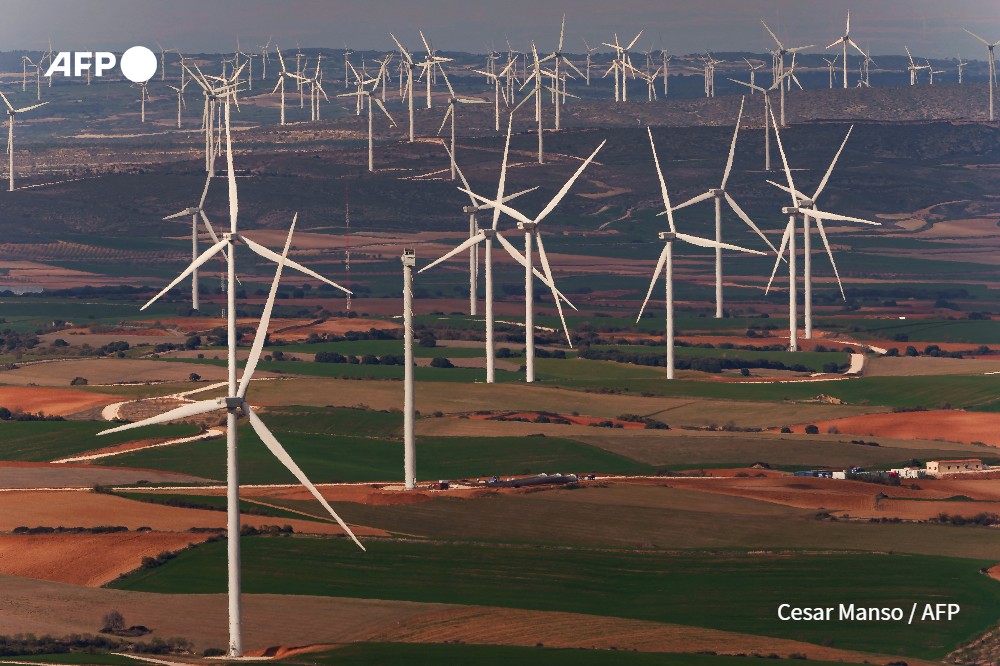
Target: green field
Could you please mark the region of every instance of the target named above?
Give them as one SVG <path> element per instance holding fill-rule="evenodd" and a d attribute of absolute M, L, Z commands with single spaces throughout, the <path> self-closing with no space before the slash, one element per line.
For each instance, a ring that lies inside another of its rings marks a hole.
<path fill-rule="evenodd" d="M 168 493 L 114 492 L 115 495 L 133 500 L 168 506 L 179 506 L 178 501 L 185 507 L 222 511 L 226 510 L 227 500 L 226 496 L 212 495 L 201 495 L 174 493 Z M 263 505 L 250 500 L 240 499 L 241 513 L 255 515 L 263 515 L 285 519 L 312 520 L 313 518 L 298 511 L 302 511 L 307 514 L 311 511 L 315 512 L 318 507 L 315 504 L 297 511 L 290 511 Z"/>
<path fill-rule="evenodd" d="M 822 372 L 824 364 L 832 362 L 840 364 L 848 364 L 850 359 L 849 354 L 841 351 L 831 352 L 810 352 L 766 351 L 678 346 L 674 348 L 678 359 L 693 358 L 737 359 L 749 361 L 765 360 L 781 362 L 788 366 L 802 365 L 814 372 Z M 618 350 L 624 353 L 630 354 L 666 356 L 666 347 L 662 345 L 651 346 L 629 345 L 592 345 L 590 349 L 602 351 Z M 752 340 L 748 340 L 748 344 L 752 344 Z"/>
<path fill-rule="evenodd" d="M 647 393 L 662 396 L 682 396 L 737 400 L 776 401 L 812 399 L 821 393 L 835 397 L 847 404 L 934 408 L 947 403 L 952 407 L 994 411 L 1000 399 L 996 391 L 996 378 L 991 376 L 953 375 L 892 377 L 865 377 L 825 382 L 761 383 L 716 382 L 685 380 L 666 381 L 663 369 L 631 366 L 602 361 L 537 359 L 536 364 L 540 378 L 549 384 L 571 388 L 595 390 L 614 388 L 637 394 Z M 608 366 L 619 369 L 607 371 Z"/>
<path fill-rule="evenodd" d="M 833 647 L 936 659 L 996 622 L 1000 605 L 1000 583 L 982 577 L 977 571 L 994 561 L 910 555 L 785 553 L 765 555 L 731 552 L 679 554 L 652 550 L 628 551 L 503 546 L 406 541 L 369 541 L 367 554 L 342 539 L 268 538 L 243 538 L 244 590 L 249 593 L 311 594 L 497 606 L 572 612 L 675 623 L 827 644 Z M 219 593 L 225 590 L 225 543 L 217 542 L 190 549 L 161 567 L 136 573 L 114 584 L 117 588 L 165 593 Z M 914 602 L 960 602 L 963 612 L 951 622 L 878 623 L 842 622 L 785 623 L 775 618 L 780 603 L 813 606 L 852 603 L 867 606 L 897 606 L 909 609 Z"/>
<path fill-rule="evenodd" d="M 416 447 L 420 479 L 453 479 L 500 474 L 572 472 L 649 473 L 653 467 L 598 448 L 571 440 L 548 437 L 448 438 L 422 438 Z M 279 440 L 314 482 L 338 482 L 389 481 L 402 478 L 403 450 L 401 441 L 366 437 L 334 435 L 275 430 Z M 143 468 L 196 474 L 220 480 L 225 477 L 225 440 L 219 439 L 139 451 L 102 460 L 105 465 Z M 295 483 L 294 477 L 278 463 L 249 427 L 243 424 L 240 428 L 240 477 L 242 483 Z"/>
<path fill-rule="evenodd" d="M 644 653 L 621 650 L 561 649 L 554 648 L 456 644 L 389 643 L 354 643 L 332 651 L 306 654 L 281 660 L 283 664 L 355 666 L 397 666 L 404 663 L 420 666 L 438 664 L 475 664 L 479 666 L 509 666 L 513 664 L 548 666 L 601 666 L 605 664 L 618 664 L 644 666 L 748 666 L 746 657 L 687 654 Z M 810 660 L 796 660 L 796 665 L 834 666 L 833 662 L 825 662 Z M 844 662 L 836 662 L 840 666 L 852 666 Z"/>
<path fill-rule="evenodd" d="M 103 447 L 141 439 L 191 436 L 199 432 L 194 425 L 172 424 L 152 426 L 141 431 L 130 431 L 97 437 L 97 433 L 111 427 L 108 423 L 71 421 L 21 422 L 0 422 L 0 438 L 4 442 L 0 448 L 0 459 L 13 461 L 46 462 Z"/>
<path fill-rule="evenodd" d="M 120 656 L 116 654 L 104 653 L 73 652 L 69 653 L 38 655 L 23 655 L 7 658 L 0 657 L 0 664 L 30 662 L 58 664 L 78 664 L 86 666 L 135 666 L 141 662 L 127 656 Z"/>
<path fill-rule="evenodd" d="M 361 356 L 369 353 L 378 356 L 390 354 L 395 355 L 403 355 L 403 340 L 357 340 L 355 341 L 327 342 L 308 344 L 285 345 L 267 348 L 272 353 L 276 350 L 280 350 L 286 353 L 305 353 L 336 352 L 345 355 L 352 355 Z M 414 343 L 413 351 L 416 358 L 423 358 L 443 357 L 450 358 L 476 358 L 483 357 L 485 353 L 484 349 L 480 347 L 448 347 L 441 343 L 434 347 L 425 347 Z"/>

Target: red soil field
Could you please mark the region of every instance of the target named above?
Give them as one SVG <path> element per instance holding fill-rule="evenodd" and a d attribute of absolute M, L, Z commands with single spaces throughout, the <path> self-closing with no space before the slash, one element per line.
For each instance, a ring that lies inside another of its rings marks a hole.
<path fill-rule="evenodd" d="M 1000 446 L 1000 414 L 961 411 L 957 410 L 931 410 L 927 411 L 872 414 L 848 417 L 815 423 L 822 434 L 834 426 L 840 433 L 876 437 L 949 441 L 962 443 L 983 442 L 992 446 Z M 806 423 L 791 427 L 794 432 L 804 433 Z M 986 451 L 984 456 L 992 452 Z"/>
<path fill-rule="evenodd" d="M 97 587 L 113 580 L 121 574 L 139 568 L 143 557 L 154 557 L 165 551 L 175 551 L 208 539 L 208 534 L 183 533 L 131 532 L 132 533 L 91 534 L 0 535 L 0 574 L 12 575 L 65 583 Z"/>
<path fill-rule="evenodd" d="M 227 514 L 223 511 L 174 507 L 126 499 L 112 495 L 81 491 L 24 491 L 0 492 L 0 532 L 11 531 L 18 526 L 42 526 L 91 527 L 103 525 L 122 525 L 134 530 L 144 525 L 160 532 L 183 532 L 193 527 L 206 528 L 225 528 Z M 335 523 L 267 516 L 242 515 L 242 524 L 254 526 L 290 524 L 296 532 L 323 534 L 343 534 L 342 530 Z M 385 531 L 352 525 L 352 530 L 359 535 L 386 535 Z M 323 509 L 317 505 L 317 516 Z"/>
<path fill-rule="evenodd" d="M 98 394 L 79 390 L 18 386 L 0 386 L 0 405 L 12 410 L 34 413 L 43 412 L 48 415 L 67 416 L 96 407 L 101 407 L 124 399 L 123 397 L 110 394 Z"/>

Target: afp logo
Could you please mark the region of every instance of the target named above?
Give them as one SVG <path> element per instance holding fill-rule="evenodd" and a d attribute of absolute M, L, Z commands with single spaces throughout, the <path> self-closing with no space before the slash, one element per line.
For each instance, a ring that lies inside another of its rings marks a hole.
<path fill-rule="evenodd" d="M 59 72 L 66 77 L 85 77 L 87 70 L 92 70 L 94 76 L 101 77 L 107 72 L 114 69 L 117 63 L 117 59 L 114 53 L 101 51 L 97 52 L 59 52 L 53 59 L 51 64 L 45 74 L 48 78 Z M 149 49 L 143 46 L 132 46 L 121 55 L 120 66 L 123 76 L 134 83 L 144 83 L 152 77 L 157 68 L 157 60 L 155 54 Z"/>

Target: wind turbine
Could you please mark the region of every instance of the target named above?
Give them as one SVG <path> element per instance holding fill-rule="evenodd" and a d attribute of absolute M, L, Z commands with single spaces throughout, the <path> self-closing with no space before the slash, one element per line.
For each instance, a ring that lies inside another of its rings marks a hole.
<path fill-rule="evenodd" d="M 27 65 L 29 64 L 34 65 L 29 56 L 23 55 L 21 59 L 22 61 L 22 92 L 26 92 L 27 70 Z"/>
<path fill-rule="evenodd" d="M 963 83 L 964 67 L 970 64 L 966 61 L 963 61 L 959 53 L 957 61 L 958 79 L 958 83 L 961 84 Z"/>
<path fill-rule="evenodd" d="M 495 93 L 495 98 L 494 102 L 495 110 L 495 131 L 500 131 L 499 118 L 499 103 L 502 95 L 505 105 L 509 105 L 509 100 L 507 96 L 506 91 L 501 89 L 501 78 L 505 77 L 514 63 L 508 62 L 507 66 L 498 73 L 480 70 L 472 70 L 477 73 L 482 74 L 489 80 L 494 81 Z"/>
<path fill-rule="evenodd" d="M 660 274 L 665 268 L 666 292 L 666 332 L 667 378 L 674 379 L 674 318 L 673 269 L 672 246 L 675 241 L 680 240 L 701 247 L 716 248 L 717 255 L 724 248 L 754 254 L 765 254 L 761 252 L 685 234 L 676 231 L 671 204 L 663 173 L 659 162 L 650 128 L 647 127 L 652 152 L 660 185 L 661 193 L 670 231 L 659 233 L 659 237 L 665 244 L 657 262 L 647 294 L 636 321 L 640 320 Z"/>
<path fill-rule="evenodd" d="M 458 104 L 487 104 L 487 100 L 457 96 L 446 74 L 442 69 L 442 74 L 450 93 L 447 110 L 437 134 L 440 135 L 449 119 L 451 119 L 451 137 L 450 135 L 451 146 L 449 151 L 451 159 L 450 162 L 450 170 L 451 180 L 455 180 L 456 170 L 455 154 L 456 152 L 455 133 L 456 119 L 456 109 Z"/>
<path fill-rule="evenodd" d="M 756 72 L 766 66 L 762 63 L 755 65 L 748 60 L 749 59 L 744 58 L 744 60 L 747 64 L 749 68 L 750 76 L 751 96 L 757 89 L 755 78 L 756 78 Z"/>
<path fill-rule="evenodd" d="M 297 83 L 301 83 L 302 77 L 287 71 L 284 60 L 279 47 L 276 43 L 275 51 L 278 56 L 281 69 L 279 73 L 278 81 L 272 91 L 272 95 L 280 89 L 281 93 L 280 112 L 280 123 L 283 127 L 286 123 L 285 116 L 286 88 L 285 79 L 295 79 Z"/>
<path fill-rule="evenodd" d="M 261 59 L 262 61 L 262 72 L 261 81 L 266 80 L 266 66 L 269 60 L 269 55 L 268 50 L 272 41 L 272 37 L 270 35 L 265 45 L 259 45 Z"/>
<path fill-rule="evenodd" d="M 339 285 L 287 258 L 296 220 L 294 220 L 281 255 L 240 235 L 237 229 L 238 199 L 231 147 L 229 95 L 224 104 L 230 223 L 230 230 L 142 308 L 146 308 L 199 267 L 221 251 L 227 250 L 228 294 L 227 322 L 228 372 L 228 397 L 204 400 L 186 404 L 153 417 L 104 431 L 102 435 L 224 410 L 227 415 L 227 547 L 229 593 L 229 657 L 241 657 L 243 652 L 240 577 L 240 529 L 238 423 L 238 411 L 245 415 L 254 431 L 270 451 L 320 503 L 359 547 L 364 548 L 347 525 L 333 509 L 260 418 L 247 401 L 246 394 L 263 349 L 278 287 L 283 268 L 287 266 L 342 289 Z M 275 276 L 242 376 L 237 384 L 237 334 L 235 292 L 235 243 L 243 243 L 254 252 L 277 265 Z"/>
<path fill-rule="evenodd" d="M 845 32 L 844 35 L 825 48 L 829 49 L 841 44 L 843 50 L 842 54 L 843 60 L 843 85 L 844 89 L 848 89 L 847 50 L 848 45 L 853 46 L 862 56 L 866 56 L 865 52 L 850 38 L 850 10 L 848 10 L 847 15 Z"/>
<path fill-rule="evenodd" d="M 541 59 L 540 62 L 546 62 L 552 59 L 554 67 L 554 74 L 553 78 L 556 83 L 556 89 L 554 98 L 555 106 L 555 130 L 560 130 L 560 110 L 561 102 L 559 89 L 560 83 L 560 66 L 564 65 L 574 71 L 583 78 L 586 75 L 578 69 L 563 53 L 565 25 L 565 13 L 562 20 L 558 45 L 557 49 L 550 54 Z"/>
<path fill-rule="evenodd" d="M 634 78 L 635 69 L 631 63 L 629 52 L 641 35 L 644 30 L 640 30 L 636 36 L 628 45 L 623 47 L 619 42 L 617 34 L 615 34 L 615 44 L 605 43 L 601 43 L 615 50 L 617 56 L 611 68 L 608 72 L 615 70 L 616 74 L 616 101 L 627 102 L 627 91 L 626 76 L 631 69 Z M 618 78 L 619 74 L 621 79 L 620 101 L 619 99 Z"/>
<path fill-rule="evenodd" d="M 326 93 L 322 86 L 321 81 L 322 77 L 321 64 L 322 53 L 317 56 L 316 65 L 313 76 L 303 78 L 303 84 L 308 84 L 310 88 L 310 97 L 311 119 L 312 122 L 319 120 L 320 112 L 320 100 L 316 90 L 318 90 L 328 102 L 329 100 Z"/>
<path fill-rule="evenodd" d="M 827 63 L 829 83 L 829 89 L 833 89 L 835 81 L 836 76 L 835 71 L 837 60 L 839 56 L 835 56 L 834 60 L 830 60 L 824 57 L 823 60 Z"/>
<path fill-rule="evenodd" d="M 780 84 L 781 80 L 775 81 L 770 88 L 766 89 L 756 85 L 730 78 L 729 80 L 740 85 L 750 87 L 752 91 L 761 92 L 763 97 L 763 106 L 764 118 L 763 123 L 765 142 L 765 171 L 771 171 L 770 133 L 771 121 L 773 117 L 771 113 L 771 103 L 769 97 L 769 91 L 773 90 Z"/>
<path fill-rule="evenodd" d="M 351 97 L 366 98 L 368 102 L 368 168 L 369 172 L 374 172 L 373 147 L 373 101 L 390 121 L 393 127 L 396 127 L 396 123 L 381 100 L 374 96 L 371 91 L 359 86 L 359 90 L 353 93 L 348 93 L 337 95 L 339 97 Z"/>
<path fill-rule="evenodd" d="M 785 56 L 789 54 L 793 55 L 806 49 L 813 48 L 815 45 L 810 45 L 790 48 L 786 48 L 783 44 L 765 22 L 762 19 L 761 22 L 776 44 L 778 48 L 772 53 L 774 59 L 773 64 L 773 78 L 777 81 L 785 72 Z M 786 84 L 790 86 L 790 80 Z"/>
<path fill-rule="evenodd" d="M 204 205 L 213 175 L 207 174 L 202 194 L 198 204 L 162 218 L 165 221 L 191 216 L 192 263 L 196 261 L 200 255 L 198 243 L 198 222 L 200 218 L 212 240 L 213 244 L 217 244 L 219 239 L 204 210 Z M 196 269 L 191 273 L 192 285 L 192 310 L 200 310 L 198 289 L 199 279 L 198 269 Z M 227 251 L 223 250 L 223 260 L 227 259 Z"/>
<path fill-rule="evenodd" d="M 805 293 L 804 303 L 805 339 L 812 339 L 813 328 L 812 309 L 811 231 L 809 222 L 810 218 L 815 218 L 816 226 L 833 269 L 842 297 L 846 301 L 846 297 L 823 223 L 823 219 L 880 226 L 880 223 L 862 219 L 826 213 L 816 215 L 818 198 L 826 187 L 833 170 L 853 130 L 853 125 L 849 130 L 814 195 L 810 198 L 797 191 L 794 196 L 798 198 L 798 206 L 803 217 L 804 260 L 803 271 L 803 281 Z M 790 194 L 789 188 L 772 181 L 767 182 Z M 768 290 L 774 278 L 775 268 L 769 281 Z M 808 213 L 803 209 L 809 209 Z"/>
<path fill-rule="evenodd" d="M 968 30 L 963 28 L 963 30 L 984 44 L 988 50 L 988 66 L 989 88 L 989 120 L 994 121 L 994 92 L 996 87 L 997 75 L 995 53 L 994 51 L 996 46 L 1000 45 L 1000 41 L 990 42 L 978 35 Z"/>
<path fill-rule="evenodd" d="M 945 70 L 935 70 L 928 59 L 925 60 L 929 74 L 929 85 L 934 85 L 934 74 L 943 74 Z"/>
<path fill-rule="evenodd" d="M 656 86 L 657 78 L 659 75 L 662 67 L 661 67 L 651 74 L 644 74 L 643 77 L 647 84 L 648 88 L 648 101 L 651 102 L 657 100 Z"/>
<path fill-rule="evenodd" d="M 49 102 L 41 103 L 18 109 L 14 108 L 3 93 L 0 91 L 0 96 L 7 107 L 8 123 L 8 140 L 7 145 L 9 176 L 9 191 L 14 191 L 14 168 L 13 161 L 14 149 L 13 138 L 14 122 L 16 114 L 23 113 L 43 106 Z"/>
<path fill-rule="evenodd" d="M 177 103 L 177 126 L 179 130 L 181 127 L 181 120 L 182 106 L 186 109 L 186 101 L 183 96 L 185 90 L 190 80 L 188 80 L 179 87 L 177 87 L 168 84 L 168 87 L 175 91 L 177 94 L 178 105 Z"/>
<path fill-rule="evenodd" d="M 876 222 L 822 211 L 817 208 L 816 200 L 826 186 L 833 169 L 853 129 L 852 125 L 812 199 L 805 197 L 795 186 L 778 130 L 775 133 L 787 181 L 787 187 L 771 182 L 791 196 L 792 205 L 781 209 L 784 215 L 788 215 L 788 223 L 785 228 L 774 269 L 765 294 L 769 291 L 780 260 L 787 246 L 788 251 L 789 279 L 789 332 L 790 338 L 789 351 L 798 351 L 797 326 L 796 267 L 796 249 L 795 228 L 797 217 L 801 216 L 803 220 L 805 305 L 806 309 L 806 338 L 812 338 L 812 319 L 811 234 L 809 220 L 814 218 L 840 286 L 840 280 L 825 231 L 822 224 L 824 220 L 880 225 Z M 843 289 L 841 284 L 841 292 L 843 297 Z"/>
<path fill-rule="evenodd" d="M 493 383 L 495 379 L 495 361 L 493 287 L 493 242 L 496 238 L 508 253 L 522 266 L 526 266 L 526 260 L 500 233 L 497 229 L 500 213 L 500 208 L 493 208 L 493 222 L 491 228 L 479 229 L 476 217 L 478 211 L 487 208 L 479 205 L 473 196 L 469 194 L 471 205 L 463 208 L 463 212 L 469 213 L 470 238 L 418 272 L 424 272 L 466 250 L 470 251 L 469 261 L 470 281 L 470 315 L 476 315 L 478 263 L 478 245 L 483 242 L 485 250 L 485 298 L 486 354 L 487 359 L 486 370 L 487 383 Z M 496 200 L 505 203 L 536 189 L 535 187 L 510 195 L 505 196 L 504 192 L 511 123 L 509 123 L 507 138 Z M 465 191 L 472 191 L 462 171 L 458 169 Z M 548 287 L 549 284 L 544 276 L 534 271 Z"/>
<path fill-rule="evenodd" d="M 399 49 L 402 56 L 400 66 L 406 68 L 407 74 L 407 89 L 405 94 L 408 96 L 409 118 L 409 142 L 413 144 L 414 140 L 414 70 L 421 65 L 415 63 L 411 55 L 401 44 L 392 33 L 389 34 Z"/>
<path fill-rule="evenodd" d="M 465 192 L 487 207 L 496 207 L 518 221 L 518 229 L 524 232 L 525 242 L 525 327 L 526 383 L 534 382 L 534 310 L 532 248 L 533 242 L 537 240 L 539 258 L 543 267 L 544 275 L 543 283 L 550 288 L 568 343 L 572 348 L 572 343 L 563 313 L 562 304 L 564 300 L 572 307 L 576 309 L 556 287 L 538 227 L 541 222 L 558 204 L 605 144 L 605 139 L 591 154 L 536 217 L 531 219 L 499 200 L 490 200 L 463 188 Z"/>
<path fill-rule="evenodd" d="M 720 186 L 709 190 L 673 208 L 677 211 L 710 199 L 714 200 L 715 218 L 715 247 L 716 307 L 715 318 L 723 318 L 722 231 L 722 202 L 725 201 L 732 211 L 744 222 L 777 254 L 777 249 L 738 204 L 728 192 L 726 188 L 732 169 L 745 100 L 745 96 L 742 101 L 732 140 L 728 157 Z"/>
<path fill-rule="evenodd" d="M 589 88 L 590 84 L 590 73 L 592 61 L 592 54 L 598 49 L 590 47 L 586 40 L 584 39 L 586 58 L 585 74 L 586 84 Z"/>
<path fill-rule="evenodd" d="M 440 57 L 436 55 L 436 51 L 429 43 L 421 31 L 418 31 L 427 51 L 427 55 L 425 60 L 419 64 L 423 69 L 422 75 L 426 77 L 426 104 L 428 109 L 432 108 L 431 84 L 436 80 L 436 71 L 439 70 L 443 73 L 442 63 L 452 61 L 452 59 Z"/>
<path fill-rule="evenodd" d="M 673 56 L 667 54 L 666 51 L 661 49 L 663 78 L 663 94 L 666 99 L 668 92 L 669 64 Z"/>
<path fill-rule="evenodd" d="M 917 84 L 917 73 L 923 69 L 930 69 L 929 65 L 916 65 L 911 53 L 906 45 L 905 47 L 909 60 L 909 64 L 908 69 L 910 77 L 910 85 L 913 86 Z M 991 94 L 991 108 L 992 106 L 992 92 Z M 992 120 L 992 109 L 990 119 Z M 992 56 L 992 49 L 991 51 L 991 58 Z"/>

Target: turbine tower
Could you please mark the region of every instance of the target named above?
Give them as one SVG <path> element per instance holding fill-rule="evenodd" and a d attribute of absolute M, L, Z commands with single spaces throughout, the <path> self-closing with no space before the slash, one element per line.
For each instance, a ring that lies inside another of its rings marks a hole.
<path fill-rule="evenodd" d="M 745 100 L 745 96 L 742 101 L 732 140 L 728 157 L 720 186 L 709 190 L 677 206 L 672 210 L 676 211 L 710 199 L 714 200 L 715 218 L 715 249 L 716 305 L 715 318 L 724 318 L 723 308 L 722 239 L 722 202 L 725 201 L 732 211 L 744 222 L 777 254 L 777 249 L 738 204 L 729 193 L 726 188 L 732 169 Z"/>
<path fill-rule="evenodd" d="M 978 35 L 968 30 L 963 28 L 967 33 L 981 42 L 988 48 L 988 67 L 989 89 L 989 120 L 994 122 L 994 95 L 996 87 L 997 76 L 995 52 L 995 47 L 1000 46 L 1000 41 L 990 42 Z M 911 66 L 912 64 L 912 56 L 911 58 Z"/>
<path fill-rule="evenodd" d="M 495 379 L 495 360 L 493 290 L 493 239 L 498 240 L 507 252 L 519 263 L 525 266 L 526 262 L 524 258 L 501 234 L 497 229 L 500 213 L 500 208 L 493 208 L 493 222 L 491 228 L 480 229 L 475 216 L 479 210 L 489 208 L 477 205 L 477 200 L 469 193 L 471 204 L 462 210 L 470 215 L 470 238 L 418 272 L 424 272 L 466 250 L 470 250 L 470 313 L 475 314 L 478 247 L 480 243 L 484 243 L 485 273 L 485 287 L 486 371 L 487 383 L 493 383 Z M 535 187 L 510 195 L 504 195 L 511 123 L 509 125 L 496 201 L 505 203 L 536 189 Z M 471 193 L 471 188 L 462 171 L 457 169 L 465 190 Z M 551 285 L 541 276 L 547 287 Z"/>
<path fill-rule="evenodd" d="M 638 323 L 651 296 L 660 273 L 665 270 L 666 292 L 666 333 L 667 379 L 674 379 L 674 319 L 673 306 L 674 302 L 673 279 L 673 243 L 678 240 L 701 247 L 715 248 L 717 252 L 724 248 L 755 254 L 765 254 L 761 252 L 676 232 L 673 214 L 668 192 L 653 140 L 651 129 L 647 127 L 651 148 L 660 185 L 662 199 L 669 226 L 669 232 L 659 232 L 659 237 L 665 244 L 656 264 L 648 291 L 636 321 Z"/>
<path fill-rule="evenodd" d="M 26 107 L 15 109 L 1 91 L 0 96 L 7 107 L 8 123 L 8 138 L 7 147 L 8 159 L 9 181 L 9 191 L 14 191 L 14 142 L 13 144 L 15 118 L 17 114 L 26 112 L 48 104 L 48 102 L 44 102 Z"/>
<path fill-rule="evenodd" d="M 807 197 L 800 192 L 796 191 L 793 198 L 798 198 L 797 206 L 800 210 L 803 220 L 803 241 L 804 245 L 803 270 L 805 339 L 813 339 L 812 298 L 812 257 L 810 219 L 814 219 L 826 252 L 830 260 L 842 297 L 846 303 L 846 297 L 828 238 L 823 223 L 824 219 L 845 222 L 861 223 L 880 227 L 880 223 L 858 218 L 817 211 L 817 201 L 824 190 L 844 148 L 853 130 L 851 126 L 819 185 L 812 197 Z M 773 181 L 767 182 L 790 194 L 789 188 Z M 769 291 L 777 269 L 777 262 L 765 292 Z M 785 246 L 783 238 L 782 253 Z"/>
<path fill-rule="evenodd" d="M 354 542 L 364 550 L 362 544 L 291 457 L 249 404 L 246 394 L 262 352 L 283 268 L 288 266 L 338 288 L 343 288 L 315 272 L 287 258 L 296 221 L 294 217 L 283 251 L 280 255 L 240 234 L 237 229 L 238 199 L 231 147 L 230 120 L 230 95 L 226 95 L 224 106 L 224 116 L 229 197 L 230 231 L 220 240 L 202 254 L 142 308 L 146 308 L 219 252 L 227 250 L 228 397 L 203 400 L 187 404 L 150 418 L 103 431 L 101 435 L 222 411 L 227 413 L 227 535 L 229 631 L 230 635 L 228 657 L 243 656 L 240 548 L 240 524 L 238 426 L 239 411 L 245 416 L 255 432 L 269 450 L 320 503 Z M 235 246 L 241 242 L 258 255 L 277 264 L 274 280 L 241 378 L 237 381 L 237 333 L 235 291 Z"/>
<path fill-rule="evenodd" d="M 532 219 L 498 200 L 490 200 L 474 193 L 467 189 L 462 189 L 486 207 L 495 207 L 518 221 L 518 229 L 524 233 L 525 241 L 525 316 L 526 382 L 534 382 L 534 322 L 533 279 L 535 272 L 532 262 L 532 246 L 537 242 L 539 258 L 544 272 L 543 283 L 550 288 L 568 342 L 571 348 L 572 344 L 563 313 L 562 302 L 567 302 L 571 307 L 575 308 L 556 287 L 538 227 L 544 218 L 548 216 L 568 192 L 571 187 L 605 144 L 605 139 L 591 154 L 536 217 Z"/>

